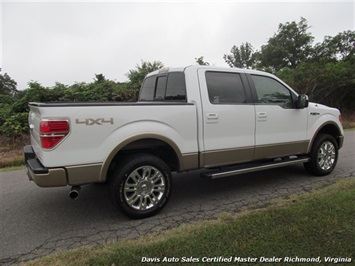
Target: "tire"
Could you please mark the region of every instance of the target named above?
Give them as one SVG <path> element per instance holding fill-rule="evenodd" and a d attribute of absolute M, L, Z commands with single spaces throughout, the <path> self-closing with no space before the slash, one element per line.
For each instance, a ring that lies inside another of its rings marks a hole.
<path fill-rule="evenodd" d="M 317 176 L 322 176 L 330 174 L 334 169 L 337 163 L 338 157 L 338 145 L 335 139 L 332 135 L 326 134 L 320 134 L 316 139 L 312 147 L 310 154 L 310 161 L 304 164 L 306 170 L 310 173 Z"/>
<path fill-rule="evenodd" d="M 154 215 L 163 209 L 170 197 L 172 186 L 172 179 L 170 170 L 166 163 L 159 158 L 149 154 L 137 154 L 128 158 L 118 165 L 114 173 L 110 178 L 109 183 L 109 190 L 111 199 L 117 208 L 129 217 L 137 219 L 146 218 Z"/>

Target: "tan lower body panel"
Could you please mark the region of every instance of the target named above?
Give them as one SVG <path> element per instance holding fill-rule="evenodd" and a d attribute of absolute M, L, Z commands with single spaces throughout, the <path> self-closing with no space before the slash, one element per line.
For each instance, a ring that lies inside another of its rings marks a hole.
<path fill-rule="evenodd" d="M 299 142 L 293 142 L 277 144 L 266 145 L 254 147 L 249 147 L 238 149 L 223 150 L 207 151 L 201 153 L 201 165 L 204 165 L 205 168 L 216 167 L 226 165 L 230 165 L 239 163 L 248 162 L 255 160 L 274 158 L 293 155 L 303 154 L 307 153 L 307 149 L 310 141 L 301 141 Z"/>
<path fill-rule="evenodd" d="M 92 164 L 76 166 L 72 166 L 66 167 L 66 168 L 68 175 L 68 185 L 77 185 L 91 183 L 95 183 L 100 181 L 100 174 L 102 166 L 101 162 L 100 164 Z"/>
<path fill-rule="evenodd" d="M 67 184 L 66 173 L 64 168 L 49 169 L 47 174 L 36 174 L 31 171 L 29 167 L 26 167 L 28 176 L 29 176 L 30 180 L 34 181 L 39 187 L 55 187 L 66 186 Z"/>
<path fill-rule="evenodd" d="M 207 151 L 201 154 L 203 162 L 201 164 L 208 168 L 209 167 L 215 167 L 224 165 L 228 165 L 238 163 L 250 161 L 253 159 L 254 149 L 254 147 L 248 147 L 240 149 L 221 150 L 211 151 Z"/>
<path fill-rule="evenodd" d="M 255 147 L 254 160 L 256 160 L 279 157 L 293 155 L 303 154 L 307 153 L 308 145 L 309 145 L 309 141 L 301 141 L 297 142 L 293 142 L 276 144 L 259 146 Z"/>
<path fill-rule="evenodd" d="M 180 158 L 179 157 L 180 165 L 180 171 L 194 170 L 199 168 L 199 157 L 198 153 L 192 153 L 188 154 L 182 154 Z"/>
<path fill-rule="evenodd" d="M 268 145 L 253 147 L 248 147 L 237 149 L 220 150 L 201 152 L 200 165 L 208 168 L 221 166 L 225 165 L 229 165 L 257 160 L 292 155 L 302 154 L 307 153 L 308 141 L 303 141 L 299 142 L 296 142 Z M 102 168 L 102 163 L 93 164 L 65 167 L 68 174 L 68 185 L 77 185 L 91 183 L 100 182 L 100 175 Z M 197 169 L 199 168 L 199 153 L 182 154 L 180 158 L 180 171 L 185 171 Z"/>

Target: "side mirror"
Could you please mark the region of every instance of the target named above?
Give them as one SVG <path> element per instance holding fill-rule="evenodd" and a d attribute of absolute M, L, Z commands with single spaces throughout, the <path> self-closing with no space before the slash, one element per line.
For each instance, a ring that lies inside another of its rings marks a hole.
<path fill-rule="evenodd" d="M 297 100 L 296 103 L 296 108 L 299 109 L 303 109 L 308 107 L 309 103 L 309 99 L 307 95 L 299 95 Z"/>

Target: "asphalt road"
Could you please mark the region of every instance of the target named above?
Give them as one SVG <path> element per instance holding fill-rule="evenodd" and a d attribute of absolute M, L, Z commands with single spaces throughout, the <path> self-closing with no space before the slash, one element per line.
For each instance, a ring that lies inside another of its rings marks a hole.
<path fill-rule="evenodd" d="M 75 248 L 84 245 L 97 245 L 118 240 L 124 238 L 134 238 L 152 232 L 176 227 L 181 224 L 203 219 L 213 219 L 225 212 L 237 212 L 245 208 L 266 206 L 273 198 L 286 198 L 289 194 L 301 193 L 325 186 L 334 182 L 339 178 L 344 177 L 350 178 L 355 176 L 355 131 L 346 131 L 344 147 L 340 151 L 339 163 L 331 175 L 324 177 L 314 177 L 307 174 L 302 165 L 298 165 L 237 176 L 213 180 L 201 179 L 198 171 L 173 176 L 174 182 L 172 197 L 170 201 L 162 212 L 156 216 L 142 220 L 131 220 L 120 214 L 109 202 L 106 185 L 90 185 L 82 187 L 80 198 L 74 201 L 68 198 L 70 187 L 58 188 L 40 188 L 28 180 L 24 170 L 5 172 L 0 173 L 0 226 L 1 230 L 0 253 L 0 265 L 8 265 L 54 253 L 58 250 Z"/>

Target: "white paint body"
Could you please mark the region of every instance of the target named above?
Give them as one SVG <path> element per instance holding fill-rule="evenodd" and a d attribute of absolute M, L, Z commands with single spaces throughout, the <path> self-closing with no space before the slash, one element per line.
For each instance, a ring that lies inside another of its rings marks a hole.
<path fill-rule="evenodd" d="M 336 124 L 343 136 L 343 130 L 339 120 L 340 112 L 336 109 L 311 103 L 306 109 L 284 109 L 277 105 L 260 105 L 252 103 L 240 105 L 216 105 L 209 102 L 205 75 L 205 71 L 216 71 L 240 73 L 244 75 L 253 74 L 271 77 L 279 81 L 277 78 L 267 73 L 249 70 L 198 66 L 191 66 L 186 68 L 172 69 L 168 71 L 183 71 L 185 75 L 187 99 L 187 103 L 178 105 L 160 104 L 149 105 L 137 103 L 133 104 L 111 105 L 70 106 L 32 105 L 29 120 L 32 130 L 31 144 L 37 156 L 43 165 L 48 168 L 74 166 L 89 164 L 103 164 L 113 150 L 121 143 L 135 136 L 148 134 L 161 136 L 176 144 L 181 154 L 201 154 L 205 152 L 247 148 L 296 142 L 311 141 L 319 129 L 326 123 Z M 42 149 L 39 139 L 39 124 L 42 119 L 68 119 L 70 127 L 70 132 L 61 143 L 51 150 Z M 96 119 L 113 119 L 113 124 L 108 123 L 88 125 L 75 121 L 84 121 L 89 118 Z M 198 163 L 200 169 L 206 166 L 201 159 Z M 295 96 L 299 95 L 282 82 Z M 157 71 L 149 75 L 156 75 Z M 309 115 L 315 113 L 319 115 Z M 254 159 L 252 155 L 250 160 Z"/>

